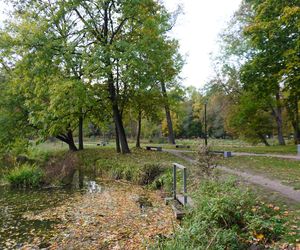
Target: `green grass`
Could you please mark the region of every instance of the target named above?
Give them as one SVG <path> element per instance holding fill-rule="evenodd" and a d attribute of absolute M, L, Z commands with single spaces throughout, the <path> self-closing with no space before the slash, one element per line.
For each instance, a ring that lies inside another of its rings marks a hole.
<path fill-rule="evenodd" d="M 285 145 L 287 146 L 276 145 L 276 144 L 268 147 L 260 144 L 258 145 L 253 145 L 243 142 L 239 140 L 225 140 L 209 139 L 207 143 L 211 146 L 212 150 L 225 151 L 240 152 L 268 154 L 290 154 L 294 155 L 297 153 L 297 149 L 296 145 Z M 157 146 L 161 146 L 164 148 L 168 149 L 185 150 L 189 150 L 193 151 L 198 149 L 199 145 L 203 145 L 204 143 L 203 139 L 195 140 L 176 140 L 177 144 L 183 145 L 190 146 L 190 148 L 180 148 L 176 149 L 175 145 L 165 144 L 146 143 L 142 143 L 142 146 L 150 145 Z"/>
<path fill-rule="evenodd" d="M 5 177 L 10 184 L 11 186 L 21 188 L 35 188 L 40 186 L 42 181 L 43 175 L 43 173 L 41 169 L 33 165 L 23 164 L 25 165 L 18 166 L 11 170 Z"/>
<path fill-rule="evenodd" d="M 190 215 L 184 218 L 181 229 L 176 232 L 174 237 L 162 243 L 159 249 L 248 249 L 255 243 L 263 247 L 267 244 L 281 240 L 287 229 L 285 225 L 287 218 L 283 215 L 283 211 L 258 200 L 255 195 L 247 190 L 241 190 L 235 181 L 219 181 L 211 180 L 209 181 L 202 181 L 194 196 L 196 207 Z"/>
<path fill-rule="evenodd" d="M 297 154 L 296 149 L 297 150 L 295 145 L 290 145 L 282 146 L 272 143 L 270 147 L 267 147 L 261 144 L 255 145 L 255 146 L 248 143 L 240 140 L 216 139 L 208 139 L 208 142 L 211 146 L 213 150 L 217 150 L 238 152 L 259 153 L 284 154 Z M 66 144 L 59 141 L 51 142 L 47 141 L 47 142 L 34 146 L 30 149 L 38 150 L 41 152 L 59 152 L 69 150 Z M 203 139 L 177 139 L 176 144 L 190 146 L 190 148 L 178 149 L 179 150 L 198 150 L 199 145 L 203 145 L 204 141 Z M 85 138 L 84 142 L 85 144 L 85 148 L 109 148 L 111 149 L 115 148 L 115 140 L 110 140 L 108 145 L 104 146 L 97 146 L 97 143 L 103 140 L 99 138 L 94 139 L 90 138 Z M 141 140 L 141 147 L 144 148 L 148 145 L 157 146 L 161 146 L 166 149 L 176 149 L 175 145 L 166 144 L 154 142 L 150 144 L 148 140 Z M 134 149 L 135 145 L 135 141 L 129 138 L 129 147 Z"/>
<path fill-rule="evenodd" d="M 300 203 L 291 200 L 283 196 L 276 192 L 272 192 L 271 190 L 263 188 L 263 187 L 248 183 L 243 182 L 243 185 L 240 185 L 240 188 L 249 189 L 256 194 L 256 196 L 267 204 L 273 206 L 277 206 L 280 210 L 286 214 L 287 224 L 287 230 L 281 241 L 283 244 L 288 242 L 294 244 L 300 241 L 299 237 L 300 233 Z"/>
<path fill-rule="evenodd" d="M 278 145 L 266 147 L 267 146 L 246 146 L 242 147 L 236 146 L 229 146 L 223 145 L 225 146 L 212 146 L 212 149 L 215 150 L 229 151 L 236 152 L 256 153 L 263 154 L 296 154 L 297 152 L 297 150 L 296 145 L 292 145 L 280 146 Z"/>
<path fill-rule="evenodd" d="M 292 186 L 296 189 L 300 189 L 300 161 L 291 160 L 285 159 L 281 159 L 269 157 L 265 157 L 259 156 L 260 157 L 239 156 L 235 156 L 230 158 L 225 158 L 219 163 L 222 165 L 233 168 L 239 170 L 251 172 L 260 175 L 274 179 L 280 180 L 284 184 Z"/>
<path fill-rule="evenodd" d="M 172 183 L 172 163 L 176 162 L 187 166 L 189 164 L 181 159 L 175 156 L 165 152 L 149 151 L 142 149 L 132 149 L 131 154 L 127 154 L 125 155 L 116 153 L 114 149 L 102 147 L 100 148 L 90 148 L 78 153 L 85 171 L 86 170 L 96 171 L 98 175 L 108 178 L 115 179 L 125 179 L 132 182 L 143 185 L 149 185 L 154 188 L 158 188 L 163 185 L 169 190 Z"/>

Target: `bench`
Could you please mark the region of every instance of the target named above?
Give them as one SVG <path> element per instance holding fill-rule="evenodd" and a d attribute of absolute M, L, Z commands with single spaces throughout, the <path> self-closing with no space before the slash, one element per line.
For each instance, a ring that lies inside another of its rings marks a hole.
<path fill-rule="evenodd" d="M 105 141 L 101 141 L 101 142 L 96 145 L 99 146 L 105 146 L 109 144 L 109 143 Z"/>
<path fill-rule="evenodd" d="M 158 146 L 146 146 L 146 150 L 150 150 L 155 149 L 158 151 L 162 151 L 162 147 Z"/>
<path fill-rule="evenodd" d="M 176 145 L 176 148 L 190 148 L 190 146 L 188 145 Z"/>
<path fill-rule="evenodd" d="M 230 151 L 211 151 L 212 153 L 217 154 L 221 154 L 225 157 L 223 158 L 226 158 L 232 157 L 232 152 Z"/>

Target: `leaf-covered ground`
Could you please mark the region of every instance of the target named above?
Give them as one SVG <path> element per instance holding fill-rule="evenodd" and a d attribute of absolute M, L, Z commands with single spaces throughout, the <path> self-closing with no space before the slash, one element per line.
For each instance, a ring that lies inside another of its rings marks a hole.
<path fill-rule="evenodd" d="M 57 235 L 50 240 L 49 245 L 50 249 L 144 249 L 150 244 L 160 239 L 173 233 L 177 225 L 172 212 L 171 208 L 165 205 L 159 192 L 153 192 L 127 182 L 116 182 L 112 184 L 105 183 L 100 192 L 94 193 L 78 193 L 72 198 L 65 203 L 53 209 L 49 209 L 37 214 L 28 213 L 24 215 L 27 219 L 48 220 L 60 220 L 60 223 L 56 225 Z M 28 244 L 25 249 L 33 247 L 38 244 L 39 238 L 32 244 Z"/>

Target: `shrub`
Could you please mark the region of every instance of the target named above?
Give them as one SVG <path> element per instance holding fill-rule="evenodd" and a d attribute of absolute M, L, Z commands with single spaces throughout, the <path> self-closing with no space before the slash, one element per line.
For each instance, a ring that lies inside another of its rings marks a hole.
<path fill-rule="evenodd" d="M 137 183 L 141 185 L 147 185 L 152 183 L 156 178 L 158 176 L 163 172 L 163 169 L 160 164 L 146 164 L 141 167 L 140 166 L 139 172 L 137 178 L 138 178 Z"/>
<path fill-rule="evenodd" d="M 278 210 L 271 206 L 267 206 L 256 200 L 251 192 L 239 190 L 233 181 L 228 182 L 204 181 L 195 196 L 196 207 L 192 214 L 186 217 L 183 222 L 183 227 L 175 234 L 174 238 L 165 241 L 158 247 L 161 249 L 247 249 L 255 245 L 264 245 L 272 242 L 278 240 L 285 230 L 284 221 L 283 217 Z"/>
<path fill-rule="evenodd" d="M 119 166 L 115 166 L 117 167 L 113 167 L 110 171 L 110 177 L 115 180 L 123 179 L 124 175 L 123 173 L 123 169 Z"/>
<path fill-rule="evenodd" d="M 209 177 L 212 175 L 213 171 L 217 166 L 217 162 L 218 156 L 215 154 L 211 152 L 211 148 L 208 146 L 203 145 L 198 148 L 197 155 L 197 160 L 195 164 L 197 168 L 197 174 L 203 177 Z"/>
<path fill-rule="evenodd" d="M 173 170 L 169 168 L 170 169 L 167 169 L 153 181 L 150 187 L 153 189 L 161 189 L 163 186 L 164 191 L 169 192 L 171 192 L 173 188 Z M 177 185 L 179 188 L 182 184 L 182 180 L 180 175 L 177 175 Z"/>
<path fill-rule="evenodd" d="M 43 174 L 42 170 L 34 165 L 31 165 L 26 164 L 19 166 L 10 171 L 6 176 L 6 178 L 10 184 L 14 187 L 20 187 L 20 188 L 24 187 L 28 187 L 32 188 L 40 186 L 42 182 Z"/>

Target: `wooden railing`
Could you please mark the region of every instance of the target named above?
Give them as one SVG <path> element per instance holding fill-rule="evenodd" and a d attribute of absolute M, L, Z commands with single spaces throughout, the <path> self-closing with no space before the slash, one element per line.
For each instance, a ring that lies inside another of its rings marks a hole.
<path fill-rule="evenodd" d="M 177 163 L 173 163 L 173 196 L 174 200 L 177 200 L 184 205 L 184 206 L 188 204 L 187 187 L 187 169 L 186 167 L 182 165 Z M 183 191 L 182 195 L 178 194 L 177 193 L 177 171 L 178 169 L 182 171 L 183 183 Z"/>

